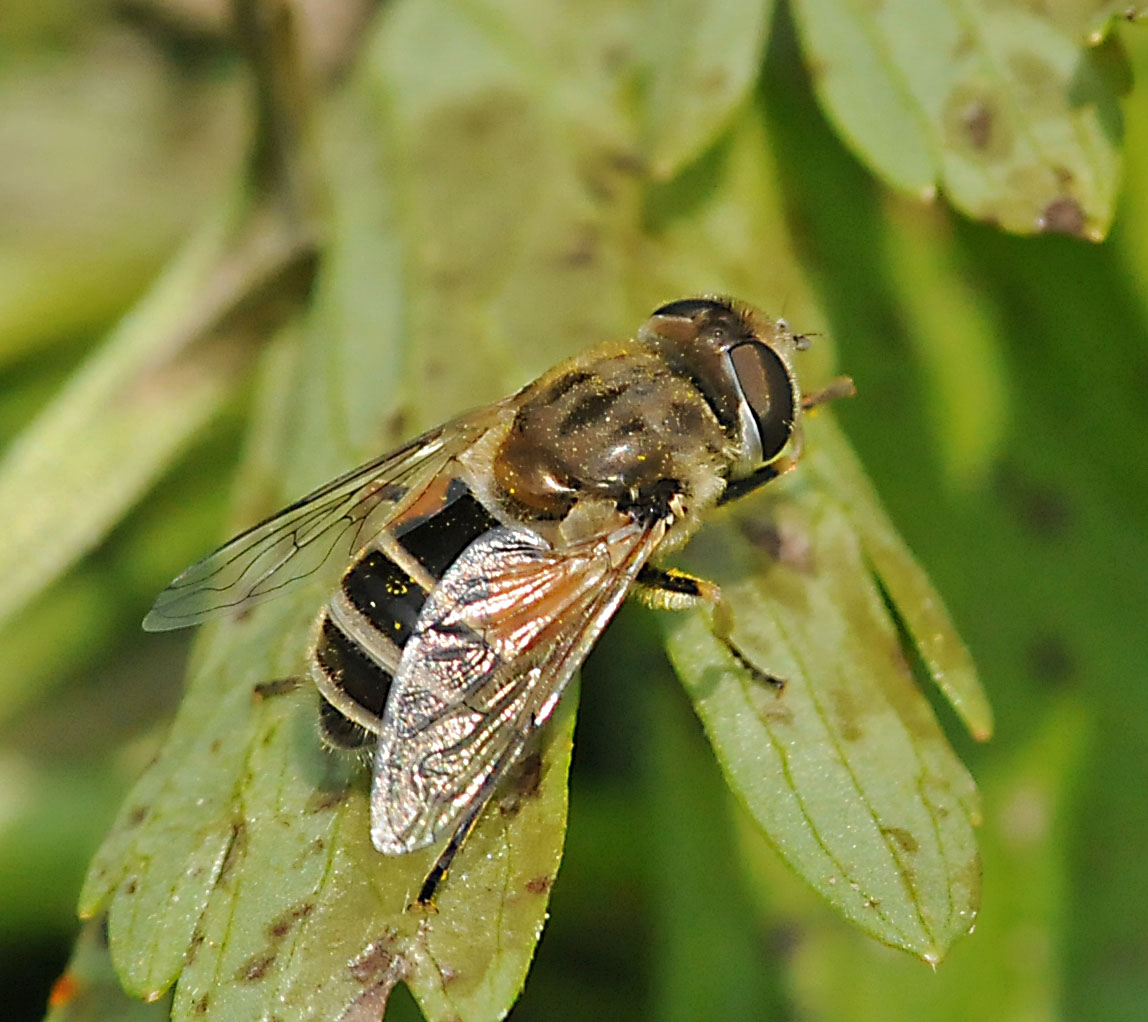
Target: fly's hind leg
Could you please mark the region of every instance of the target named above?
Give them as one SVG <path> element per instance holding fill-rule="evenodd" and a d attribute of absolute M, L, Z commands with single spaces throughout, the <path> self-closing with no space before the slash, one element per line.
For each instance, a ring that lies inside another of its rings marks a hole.
<path fill-rule="evenodd" d="M 673 569 L 662 569 L 646 564 L 635 580 L 634 593 L 648 605 L 657 609 L 678 610 L 691 608 L 703 603 L 711 606 L 711 632 L 737 662 L 758 681 L 768 685 L 780 695 L 785 687 L 785 681 L 763 671 L 752 662 L 733 640 L 734 612 L 717 584 Z"/>
<path fill-rule="evenodd" d="M 452 835 L 450 840 L 425 878 L 417 898 L 417 903 L 421 906 L 430 906 L 439 887 L 445 878 L 456 855 L 471 832 L 490 795 L 485 798 L 479 799 L 472 805 Z"/>
<path fill-rule="evenodd" d="M 503 758 L 482 784 L 456 826 L 449 841 L 425 878 L 417 898 L 417 904 L 423 907 L 433 907 L 434 896 L 446 877 L 454 859 L 474 828 L 480 816 L 508 771 L 519 759 L 527 743 L 527 736 L 523 735 L 521 739 Z"/>

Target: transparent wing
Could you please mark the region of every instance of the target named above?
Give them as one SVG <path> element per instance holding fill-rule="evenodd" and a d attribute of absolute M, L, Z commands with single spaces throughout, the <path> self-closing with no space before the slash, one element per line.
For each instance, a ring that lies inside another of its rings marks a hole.
<path fill-rule="evenodd" d="M 316 490 L 237 537 L 183 572 L 161 593 L 142 624 L 147 631 L 162 631 L 195 625 L 217 613 L 250 605 L 274 596 L 329 564 L 345 565 L 349 557 L 398 514 L 449 461 L 472 441 L 477 430 L 477 417 L 461 419 L 427 433 L 403 447 L 355 469 Z"/>
<path fill-rule="evenodd" d="M 499 527 L 476 539 L 452 565 L 425 604 L 402 654 L 387 704 L 376 754 L 371 803 L 372 841 L 385 854 L 402 854 L 429 844 L 475 813 L 522 751 L 531 734 L 550 716 L 561 694 L 664 535 L 664 521 L 647 526 L 630 523 L 610 535 L 557 551 L 529 530 Z"/>

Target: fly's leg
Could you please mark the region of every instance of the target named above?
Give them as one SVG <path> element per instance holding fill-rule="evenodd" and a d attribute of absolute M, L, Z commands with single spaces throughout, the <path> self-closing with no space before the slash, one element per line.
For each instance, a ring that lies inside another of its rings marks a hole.
<path fill-rule="evenodd" d="M 722 635 L 715 629 L 713 634 L 721 641 L 731 655 L 743 669 L 747 671 L 757 682 L 767 685 L 774 690 L 775 694 L 781 696 L 786 686 L 786 681 L 763 671 L 755 665 L 749 659 L 728 635 Z"/>
<path fill-rule="evenodd" d="M 808 411 L 818 406 L 846 397 L 853 397 L 856 392 L 854 381 L 850 377 L 842 376 L 833 379 L 822 389 L 803 396 L 802 403 L 802 411 Z"/>
<path fill-rule="evenodd" d="M 804 441 L 800 424 L 796 424 L 790 443 L 789 453 L 775 459 L 747 477 L 730 481 L 717 501 L 720 506 L 737 499 L 771 482 L 795 468 L 801 456 Z"/>
<path fill-rule="evenodd" d="M 654 608 L 675 610 L 686 609 L 705 603 L 711 606 L 711 632 L 737 662 L 758 681 L 768 685 L 780 695 L 785 687 L 785 681 L 764 672 L 754 665 L 732 639 L 734 620 L 732 608 L 724 598 L 718 584 L 672 569 L 662 569 L 646 564 L 635 581 L 635 595 Z"/>
<path fill-rule="evenodd" d="M 445 879 L 455 857 L 472 831 L 479 817 L 508 771 L 519 759 L 526 744 L 525 736 L 505 756 L 484 782 L 453 832 L 449 841 L 424 880 L 417 898 L 419 906 L 432 906 L 435 893 Z"/>
<path fill-rule="evenodd" d="M 646 564 L 640 571 L 634 583 L 633 594 L 653 608 L 663 610 L 675 610 L 688 609 L 703 603 L 716 607 L 723 603 L 720 588 L 714 583 L 674 569 L 662 569 Z"/>
<path fill-rule="evenodd" d="M 420 889 L 417 899 L 418 904 L 422 906 L 431 905 L 438 888 L 446 877 L 453 860 L 474 827 L 478 817 L 489 799 L 491 793 L 487 792 L 473 803 L 452 835 L 450 840 L 427 875 Z"/>

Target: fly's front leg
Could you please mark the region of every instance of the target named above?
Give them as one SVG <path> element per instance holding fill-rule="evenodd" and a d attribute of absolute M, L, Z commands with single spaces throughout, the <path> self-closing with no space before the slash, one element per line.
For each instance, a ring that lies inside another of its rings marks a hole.
<path fill-rule="evenodd" d="M 808 411 L 820 405 L 832 402 L 841 398 L 855 396 L 856 388 L 853 379 L 847 375 L 833 378 L 825 387 L 802 397 L 802 411 Z"/>
<path fill-rule="evenodd" d="M 754 665 L 733 640 L 734 614 L 717 584 L 673 569 L 662 569 L 646 564 L 638 575 L 635 584 L 635 595 L 654 608 L 672 610 L 689 609 L 705 602 L 711 606 L 711 632 L 737 662 L 757 680 L 770 686 L 780 696 L 786 682 L 764 672 Z"/>

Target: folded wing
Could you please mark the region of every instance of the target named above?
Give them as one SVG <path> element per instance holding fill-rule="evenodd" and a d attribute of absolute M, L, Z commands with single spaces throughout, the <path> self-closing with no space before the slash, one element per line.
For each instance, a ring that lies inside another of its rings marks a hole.
<path fill-rule="evenodd" d="M 424 605 L 402 655 L 385 712 L 376 757 L 371 804 L 372 838 L 377 850 L 400 855 L 429 844 L 476 815 L 538 727 L 551 715 L 563 690 L 618 607 L 637 574 L 664 537 L 665 523 L 627 524 L 610 535 L 558 550 L 527 529 L 499 527 L 476 539 L 453 564 Z"/>

